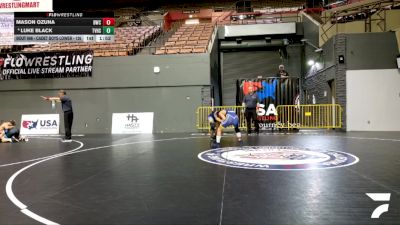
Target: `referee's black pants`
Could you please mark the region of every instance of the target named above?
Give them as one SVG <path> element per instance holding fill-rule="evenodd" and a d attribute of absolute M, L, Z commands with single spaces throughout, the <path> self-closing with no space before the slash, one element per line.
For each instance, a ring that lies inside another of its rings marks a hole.
<path fill-rule="evenodd" d="M 65 139 L 69 140 L 69 138 L 70 140 L 72 135 L 71 132 L 73 121 L 73 111 L 67 111 L 65 112 L 64 113 L 64 118 L 65 134 Z"/>
<path fill-rule="evenodd" d="M 256 133 L 259 133 L 259 124 L 258 122 L 256 108 L 246 108 L 245 114 L 247 126 L 247 133 L 250 134 L 251 132 L 251 126 L 253 120 L 255 127 L 255 129 Z"/>

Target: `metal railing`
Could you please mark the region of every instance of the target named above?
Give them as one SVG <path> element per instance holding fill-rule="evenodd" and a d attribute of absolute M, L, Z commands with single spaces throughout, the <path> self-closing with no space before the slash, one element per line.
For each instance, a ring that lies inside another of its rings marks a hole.
<path fill-rule="evenodd" d="M 293 129 L 306 128 L 318 129 L 341 128 L 342 126 L 342 109 L 340 105 L 336 104 L 320 104 L 316 105 L 280 105 L 276 107 L 277 113 L 276 127 L 279 128 Z"/>
<path fill-rule="evenodd" d="M 302 22 L 302 16 L 301 18 L 300 12 L 293 12 L 292 14 L 276 13 L 277 14 L 268 15 L 262 18 L 249 19 L 237 20 L 236 21 L 228 20 L 221 21 L 217 20 L 216 21 L 217 26 L 236 25 L 244 25 L 265 24 L 277 23 L 292 22 Z"/>
<path fill-rule="evenodd" d="M 320 104 L 316 105 L 281 105 L 277 106 L 276 128 L 281 129 L 323 129 L 342 128 L 342 113 L 343 111 L 341 106 L 337 104 Z M 210 130 L 210 125 L 207 117 L 211 112 L 225 109 L 226 110 L 234 111 L 240 119 L 239 128 L 244 129 L 247 127 L 244 113 L 244 107 L 240 106 L 203 106 L 197 108 L 196 115 L 196 127 L 200 130 Z"/>
<path fill-rule="evenodd" d="M 208 121 L 208 115 L 215 110 L 216 111 L 222 110 L 233 111 L 237 114 L 240 120 L 239 127 L 240 128 L 246 128 L 246 123 L 244 113 L 244 107 L 240 106 L 213 106 L 215 107 L 208 106 L 204 106 L 202 107 L 198 107 L 196 113 L 197 117 L 196 121 L 196 125 L 197 129 L 202 130 L 208 130 L 210 129 L 210 125 Z"/>

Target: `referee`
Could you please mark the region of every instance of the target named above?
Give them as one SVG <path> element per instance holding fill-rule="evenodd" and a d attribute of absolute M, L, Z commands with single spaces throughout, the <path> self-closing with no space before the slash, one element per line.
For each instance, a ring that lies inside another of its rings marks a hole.
<path fill-rule="evenodd" d="M 251 121 L 253 121 L 255 125 L 255 131 L 258 135 L 259 133 L 259 124 L 257 119 L 257 115 L 256 108 L 258 104 L 258 97 L 252 86 L 249 86 L 248 91 L 249 91 L 247 95 L 245 95 L 243 101 L 242 106 L 245 107 L 245 114 L 247 125 L 247 133 L 251 135 Z"/>
<path fill-rule="evenodd" d="M 66 91 L 61 89 L 58 93 L 58 97 L 47 97 L 41 96 L 44 100 L 60 102 L 64 113 L 64 118 L 65 134 L 65 138 L 61 141 L 66 142 L 71 142 L 71 136 L 72 136 L 71 132 L 73 121 L 73 113 L 72 102 L 70 98 L 66 95 Z"/>

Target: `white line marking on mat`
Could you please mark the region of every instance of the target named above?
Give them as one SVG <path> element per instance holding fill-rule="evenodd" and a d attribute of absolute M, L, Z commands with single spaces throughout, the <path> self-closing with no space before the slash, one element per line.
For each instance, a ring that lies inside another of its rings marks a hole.
<path fill-rule="evenodd" d="M 376 138 L 368 138 L 358 137 L 354 137 L 338 136 L 331 136 L 334 137 L 340 137 L 350 139 L 365 140 L 374 140 L 385 141 L 400 142 L 400 139 L 392 139 Z"/>
<path fill-rule="evenodd" d="M 24 164 L 25 163 L 37 161 L 61 154 L 63 154 L 75 151 L 79 149 L 74 149 L 66 152 L 60 153 L 59 153 L 42 157 L 32 159 L 23 161 L 16 162 L 5 164 L 0 165 L 0 168 L 3 167 L 11 166 L 20 164 Z M 60 138 L 47 138 L 31 137 L 32 139 L 36 139 L 53 140 L 60 140 Z M 79 143 L 81 143 L 80 141 Z"/>
<path fill-rule="evenodd" d="M 27 209 L 28 207 L 18 200 L 14 194 L 12 190 L 12 186 L 14 181 L 17 177 L 19 175 L 26 170 L 34 166 L 49 160 L 61 157 L 78 153 L 107 148 L 114 147 L 125 146 L 129 145 L 147 143 L 167 141 L 178 140 L 182 140 L 202 138 L 206 138 L 208 136 L 203 136 L 199 137 L 190 137 L 176 138 L 164 139 L 145 141 L 141 141 L 102 146 L 85 149 L 79 150 L 83 147 L 83 143 L 78 141 L 74 141 L 81 144 L 79 147 L 64 153 L 57 154 L 41 158 L 31 160 L 36 162 L 24 167 L 12 175 L 7 182 L 6 187 L 6 193 L 11 202 L 15 205 L 20 209 L 22 213 L 39 222 L 43 224 L 57 224 L 57 223 L 42 217 L 34 213 Z M 400 140 L 396 139 L 391 139 L 369 138 L 354 137 L 338 136 L 325 136 L 328 137 L 336 137 L 352 139 L 366 140 L 370 140 L 391 141 L 400 142 Z M 221 215 L 222 217 L 223 204 L 222 200 L 221 211 Z M 222 218 L 220 218 L 220 223 L 222 222 Z M 224 183 L 225 181 L 225 174 L 224 176 Z"/>
<path fill-rule="evenodd" d="M 222 190 L 221 203 L 220 218 L 219 225 L 221 225 L 222 224 L 223 216 L 224 201 L 225 187 L 226 183 L 226 179 L 227 167 L 225 167 L 224 170 L 223 188 Z"/>
<path fill-rule="evenodd" d="M 369 177 L 366 175 L 360 173 L 352 169 L 348 168 L 348 170 L 357 175 L 367 180 L 380 186 L 397 194 L 398 195 L 400 195 L 400 192 L 388 186 L 383 184 L 378 181 L 374 180 L 373 178 Z"/>
<path fill-rule="evenodd" d="M 58 225 L 58 224 L 54 222 L 40 216 L 34 213 L 27 209 L 24 209 L 20 211 L 29 217 L 34 219 L 35 220 L 45 224 L 52 225 Z"/>
<path fill-rule="evenodd" d="M 38 161 L 23 168 L 18 171 L 11 176 L 8 180 L 6 186 L 6 193 L 11 202 L 19 208 L 20 208 L 21 212 L 35 220 L 41 223 L 46 224 L 57 224 L 40 216 L 26 209 L 28 208 L 28 207 L 18 200 L 14 194 L 12 188 L 13 183 L 16 177 L 24 171 L 36 165 L 46 161 L 52 159 L 65 155 L 67 153 L 62 153 L 60 154 L 54 155 L 46 158 L 40 161 Z M 73 140 L 75 142 L 80 143 L 79 147 L 76 148 L 68 152 L 69 153 L 80 149 L 85 145 L 81 142 Z"/>
<path fill-rule="evenodd" d="M 47 157 L 44 159 L 28 165 L 18 171 L 11 176 L 7 182 L 6 187 L 6 193 L 11 202 L 19 208 L 21 209 L 21 212 L 33 219 L 43 224 L 57 224 L 57 223 L 42 217 L 28 210 L 28 206 L 27 206 L 17 199 L 13 192 L 12 187 L 13 183 L 17 176 L 26 170 L 34 166 L 49 160 L 77 153 L 95 150 L 113 147 L 125 146 L 128 145 L 146 143 L 166 141 L 179 140 L 195 139 L 200 138 L 205 138 L 203 137 L 185 137 L 181 138 L 176 138 L 164 139 L 145 141 L 141 141 L 126 143 L 103 146 L 79 150 L 84 144 L 81 142 L 73 140 L 74 141 L 81 144 L 79 147 L 67 152 L 58 154 L 51 156 Z"/>

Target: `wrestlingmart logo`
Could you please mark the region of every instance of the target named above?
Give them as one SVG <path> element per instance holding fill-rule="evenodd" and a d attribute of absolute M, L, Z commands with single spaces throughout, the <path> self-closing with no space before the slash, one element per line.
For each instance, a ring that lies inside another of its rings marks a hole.
<path fill-rule="evenodd" d="M 391 193 L 366 193 L 366 195 L 372 199 L 372 200 L 382 202 L 389 202 L 390 200 Z M 379 206 L 372 212 L 371 218 L 379 218 L 383 213 L 388 212 L 389 208 L 389 204 L 383 204 Z"/>

